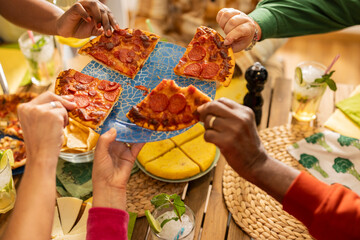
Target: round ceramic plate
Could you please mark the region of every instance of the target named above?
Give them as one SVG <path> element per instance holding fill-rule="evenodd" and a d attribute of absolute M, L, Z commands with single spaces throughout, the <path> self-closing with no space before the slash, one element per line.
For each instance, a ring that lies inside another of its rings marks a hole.
<path fill-rule="evenodd" d="M 187 78 L 175 75 L 173 69 L 185 52 L 185 48 L 171 43 L 159 42 L 147 61 L 143 67 L 133 80 L 116 72 L 92 60 L 81 72 L 96 77 L 100 79 L 104 79 L 120 83 L 123 90 L 117 103 L 99 131 L 99 133 L 103 133 L 107 131 L 111 128 L 117 129 L 117 136 L 116 140 L 130 143 L 141 142 L 150 142 L 163 140 L 177 135 L 187 130 L 189 128 L 175 131 L 155 131 L 142 128 L 132 123 L 127 119 L 126 115 L 131 108 L 140 102 L 146 97 L 142 95 L 145 92 L 134 87 L 140 85 L 145 87 L 150 90 L 154 89 L 163 79 L 173 79 L 181 87 L 185 87 L 192 84 L 213 99 L 214 99 L 216 91 L 216 82 L 203 81 L 192 78 Z"/>
<path fill-rule="evenodd" d="M 167 179 L 156 176 L 146 170 L 136 158 L 136 160 L 135 162 L 140 169 L 146 174 L 151 177 L 160 181 L 171 183 L 179 183 L 191 181 L 199 178 L 205 175 L 213 169 L 216 165 L 219 159 L 220 155 L 220 151 L 216 146 L 216 151 L 214 159 L 212 163 L 208 169 L 203 172 L 201 172 L 191 177 L 182 179 L 178 179 L 174 180 L 175 179 Z"/>

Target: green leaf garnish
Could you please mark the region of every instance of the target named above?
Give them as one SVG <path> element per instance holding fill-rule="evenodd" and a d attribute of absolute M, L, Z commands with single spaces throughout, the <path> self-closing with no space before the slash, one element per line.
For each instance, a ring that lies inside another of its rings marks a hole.
<path fill-rule="evenodd" d="M 40 39 L 35 42 L 32 46 L 31 51 L 36 52 L 40 51 L 42 47 L 46 44 L 46 41 L 44 37 L 41 37 Z"/>
<path fill-rule="evenodd" d="M 163 193 L 152 197 L 151 202 L 156 208 L 160 206 L 165 205 L 164 207 L 168 207 L 173 206 L 176 217 L 170 219 L 166 219 L 161 223 L 161 227 L 162 227 L 168 222 L 172 220 L 176 220 L 174 221 L 180 220 L 181 222 L 181 217 L 185 212 L 186 210 L 184 202 L 180 199 L 182 198 L 176 194 L 170 195 Z"/>
<path fill-rule="evenodd" d="M 325 74 L 320 78 L 315 79 L 315 82 L 318 83 L 323 83 L 325 82 L 329 87 L 332 91 L 336 91 L 337 89 L 336 83 L 335 82 L 331 77 L 335 71 L 331 71 L 330 73 L 326 74 Z"/>

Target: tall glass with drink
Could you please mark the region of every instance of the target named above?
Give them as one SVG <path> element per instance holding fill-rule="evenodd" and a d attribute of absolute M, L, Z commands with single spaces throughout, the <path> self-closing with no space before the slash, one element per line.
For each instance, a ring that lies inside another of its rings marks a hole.
<path fill-rule="evenodd" d="M 57 75 L 61 69 L 60 60 L 55 48 L 54 44 L 54 40 L 52 36 L 45 35 L 34 33 L 34 34 L 26 32 L 20 36 L 19 41 L 20 48 L 23 54 L 27 60 L 30 68 L 31 78 L 33 84 L 40 86 L 48 86 L 55 80 Z"/>
<path fill-rule="evenodd" d="M 12 176 L 12 173 L 11 166 L 13 162 L 13 154 L 11 150 L 7 150 L 5 151 L 1 151 L 0 154 L 0 209 L 0 213 L 5 213 L 13 208 L 13 207 L 15 203 L 16 193 Z"/>
<path fill-rule="evenodd" d="M 190 208 L 185 205 L 186 211 L 181 217 L 181 221 L 179 220 L 176 221 L 174 220 L 169 221 L 164 225 L 159 233 L 156 233 L 151 227 L 152 235 L 152 240 L 194 240 L 195 224 L 195 217 L 193 212 Z M 168 204 L 164 204 L 154 210 L 153 215 L 156 220 L 160 223 L 167 219 L 177 218 L 177 216 L 174 211 L 173 206 L 169 206 Z"/>
<path fill-rule="evenodd" d="M 314 80 L 322 78 L 326 70 L 325 66 L 319 63 L 311 61 L 303 62 L 298 65 L 295 71 L 295 79 L 293 87 L 293 96 L 291 109 L 293 117 L 300 121 L 310 121 L 315 119 L 317 110 L 318 110 L 321 99 L 325 91 L 327 86 L 326 82 L 319 83 Z"/>

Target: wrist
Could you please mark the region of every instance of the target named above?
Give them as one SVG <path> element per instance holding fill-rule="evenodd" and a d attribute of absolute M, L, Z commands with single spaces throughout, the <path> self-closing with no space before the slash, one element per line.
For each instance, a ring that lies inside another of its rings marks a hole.
<path fill-rule="evenodd" d="M 261 29 L 259 25 L 253 20 L 254 26 L 254 33 L 253 37 L 249 46 L 245 48 L 246 51 L 251 50 L 261 38 Z"/>
<path fill-rule="evenodd" d="M 93 190 L 93 207 L 100 207 L 113 208 L 122 210 L 126 210 L 126 189 L 124 188 L 119 188 L 107 186 L 94 185 Z"/>

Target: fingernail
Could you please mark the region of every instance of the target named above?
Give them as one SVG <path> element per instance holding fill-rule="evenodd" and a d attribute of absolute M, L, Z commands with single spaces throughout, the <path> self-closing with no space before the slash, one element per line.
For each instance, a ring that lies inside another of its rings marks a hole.
<path fill-rule="evenodd" d="M 107 30 L 107 35 L 110 36 L 111 36 L 112 33 L 110 29 Z"/>
<path fill-rule="evenodd" d="M 116 30 L 120 30 L 120 26 L 117 24 L 116 23 L 115 28 Z"/>
<path fill-rule="evenodd" d="M 203 105 L 202 105 L 198 107 L 197 110 L 198 112 L 202 110 L 203 109 Z"/>
<path fill-rule="evenodd" d="M 66 95 L 62 97 L 66 99 L 66 100 L 73 101 L 74 100 L 74 96 L 72 95 Z"/>
<path fill-rule="evenodd" d="M 86 20 L 87 22 L 91 22 L 91 17 L 87 17 Z"/>
<path fill-rule="evenodd" d="M 225 39 L 224 44 L 226 45 L 230 45 L 231 44 L 229 40 L 227 39 Z"/>
<path fill-rule="evenodd" d="M 101 28 L 101 23 L 98 23 L 97 26 L 98 29 Z"/>
<path fill-rule="evenodd" d="M 115 128 L 112 128 L 109 130 L 111 135 L 116 135 L 117 132 Z"/>

